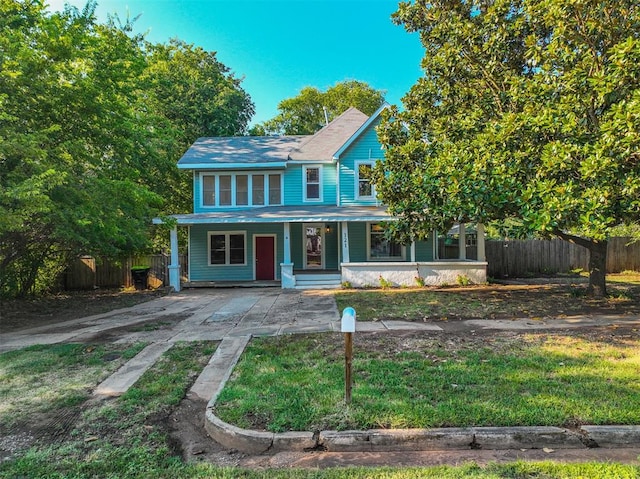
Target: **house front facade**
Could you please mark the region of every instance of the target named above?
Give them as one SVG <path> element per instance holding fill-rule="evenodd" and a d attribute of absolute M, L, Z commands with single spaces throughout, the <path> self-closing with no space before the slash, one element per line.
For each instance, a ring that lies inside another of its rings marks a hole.
<path fill-rule="evenodd" d="M 337 287 L 341 284 L 363 287 L 385 284 L 402 285 L 455 283 L 461 275 L 476 283 L 487 281 L 483 238 L 478 240 L 478 260 L 470 261 L 463 257 L 456 260 L 438 261 L 437 235 L 402 246 L 385 238 L 384 224 L 393 220 L 378 201 L 368 173 L 384 156 L 375 131 L 381 109 L 369 118 L 353 107 L 313 135 L 300 136 L 199 138 L 178 162 L 178 168 L 192 171 L 194 196 L 193 213 L 173 216 L 177 226 L 171 231 L 171 249 L 170 284 L 177 291 L 183 286 L 210 285 L 251 282 L 262 284 L 278 284 L 285 288 Z M 186 284 L 181 284 L 177 232 L 180 227 L 188 228 L 188 276 Z M 461 241 L 464 241 L 464 225 L 460 225 Z"/>

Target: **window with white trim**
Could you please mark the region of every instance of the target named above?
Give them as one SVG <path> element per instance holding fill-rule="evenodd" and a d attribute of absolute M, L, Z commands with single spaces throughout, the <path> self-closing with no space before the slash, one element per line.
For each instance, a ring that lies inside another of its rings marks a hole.
<path fill-rule="evenodd" d="M 204 206 L 215 206 L 216 197 L 215 190 L 216 192 L 215 184 L 216 176 L 209 175 L 203 176 L 202 183 L 202 200 Z"/>
<path fill-rule="evenodd" d="M 375 188 L 371 181 L 371 176 L 374 164 L 362 162 L 363 163 L 356 163 L 357 178 L 356 193 L 356 197 L 360 199 L 374 199 L 375 195 Z"/>
<path fill-rule="evenodd" d="M 219 175 L 219 202 L 220 206 L 232 206 L 232 175 Z"/>
<path fill-rule="evenodd" d="M 400 244 L 386 238 L 384 229 L 380 224 L 372 223 L 368 223 L 368 260 L 375 261 L 392 261 L 403 260 L 405 256 L 405 248 Z"/>
<path fill-rule="evenodd" d="M 201 207 L 221 207 L 278 205 L 282 204 L 282 173 L 262 174 L 248 172 L 240 174 L 228 173 L 221 174 L 207 173 L 201 174 Z"/>
<path fill-rule="evenodd" d="M 282 203 L 282 198 L 281 175 L 277 174 L 270 174 L 268 178 L 269 187 L 269 205 L 278 205 Z"/>
<path fill-rule="evenodd" d="M 213 266 L 220 265 L 246 265 L 246 232 L 240 231 L 234 231 L 230 232 L 208 232 L 209 254 L 209 259 L 208 264 Z"/>
<path fill-rule="evenodd" d="M 304 189 L 304 201 L 322 201 L 322 186 L 321 177 L 322 169 L 319 165 L 315 167 L 306 167 L 303 169 Z"/>
<path fill-rule="evenodd" d="M 260 174 L 251 175 L 252 183 L 252 205 L 256 206 L 265 204 L 264 175 Z"/>

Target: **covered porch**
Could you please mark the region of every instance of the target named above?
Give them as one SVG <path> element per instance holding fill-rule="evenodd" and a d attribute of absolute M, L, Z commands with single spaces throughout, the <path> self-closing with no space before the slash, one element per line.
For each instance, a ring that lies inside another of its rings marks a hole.
<path fill-rule="evenodd" d="M 269 207 L 210 213 L 175 215 L 176 224 L 170 234 L 171 246 L 170 285 L 177 291 L 181 290 L 177 227 L 189 227 L 189 280 L 184 286 L 215 286 L 231 282 L 256 284 L 265 279 L 256 274 L 260 261 L 256 236 L 271 236 L 274 254 L 269 257 L 274 273 L 268 280 L 269 285 L 278 284 L 283 288 L 334 288 L 346 283 L 355 287 L 378 287 L 383 283 L 395 286 L 404 286 L 454 284 L 462 280 L 474 283 L 486 283 L 486 264 L 484 250 L 484 234 L 482 225 L 477 225 L 477 260 L 468 260 L 465 256 L 466 248 L 460 247 L 460 258 L 443 260 L 438 259 L 437 237 L 435 233 L 429 241 L 413 242 L 408 245 L 392 245 L 384 238 L 378 225 L 393 220 L 382 207 L 341 207 L 320 205 L 311 207 Z M 245 249 L 242 253 L 244 263 L 235 267 L 232 278 L 228 273 L 229 269 L 218 268 L 210 261 L 211 236 L 224 236 L 223 232 L 239 237 L 244 235 Z M 459 243 L 465 244 L 464 225 L 460 225 Z"/>

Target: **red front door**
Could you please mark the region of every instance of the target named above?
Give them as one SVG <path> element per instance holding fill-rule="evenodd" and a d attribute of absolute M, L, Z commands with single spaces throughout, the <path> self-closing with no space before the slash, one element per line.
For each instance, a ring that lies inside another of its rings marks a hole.
<path fill-rule="evenodd" d="M 256 280 L 274 280 L 275 264 L 274 250 L 275 238 L 271 236 L 258 236 L 255 238 L 256 248 L 255 254 L 256 270 Z"/>

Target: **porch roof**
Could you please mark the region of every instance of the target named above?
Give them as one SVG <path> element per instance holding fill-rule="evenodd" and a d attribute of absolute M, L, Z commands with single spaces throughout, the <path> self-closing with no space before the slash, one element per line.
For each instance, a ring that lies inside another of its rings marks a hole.
<path fill-rule="evenodd" d="M 201 213 L 170 215 L 170 217 L 177 220 L 178 225 L 218 224 L 257 223 L 278 223 L 291 222 L 295 223 L 310 222 L 340 222 L 344 221 L 361 222 L 371 222 L 386 221 L 394 219 L 386 211 L 384 207 L 351 206 L 347 207 L 327 206 L 316 205 L 318 206 L 258 207 L 236 210 L 205 213 Z M 154 225 L 163 223 L 162 218 L 154 218 Z"/>

